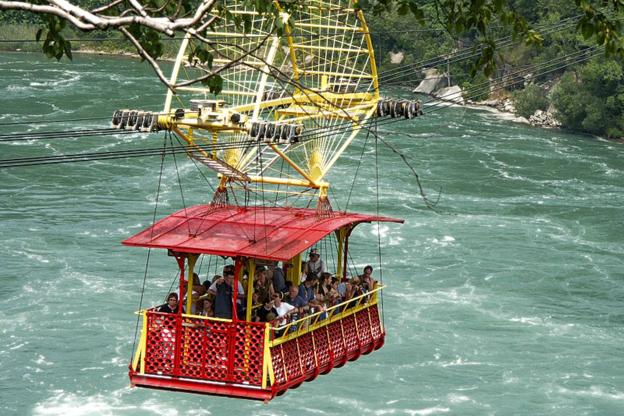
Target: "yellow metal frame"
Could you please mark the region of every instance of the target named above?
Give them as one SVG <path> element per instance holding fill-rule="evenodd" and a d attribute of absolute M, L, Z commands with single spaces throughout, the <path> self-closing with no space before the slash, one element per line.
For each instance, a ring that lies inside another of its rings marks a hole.
<path fill-rule="evenodd" d="M 147 328 L 147 309 L 140 312 L 142 319 L 142 328 L 140 338 L 132 363 L 132 369 L 136 372 L 139 365 L 140 365 L 139 371 L 140 375 L 145 373 L 145 354 L 146 350 Z"/>
<path fill-rule="evenodd" d="M 313 119 L 343 119 L 352 122 L 354 131 L 340 139 L 340 145 L 324 156 L 323 162 L 304 167 L 303 162 L 296 162 L 277 146 L 268 146 L 276 155 L 287 163 L 296 173 L 295 177 L 283 178 L 250 174 L 252 182 L 273 185 L 284 185 L 299 188 L 309 188 L 325 190 L 318 197 L 324 196 L 329 184 L 323 180 L 340 156 L 352 142 L 362 127 L 362 122 L 374 115 L 379 98 L 378 76 L 373 45 L 368 26 L 361 10 L 353 10 L 353 1 L 346 5 L 321 4 L 303 6 L 309 9 L 311 18 L 291 23 L 278 0 L 273 0 L 274 4 L 280 13 L 276 19 L 283 19 L 287 52 L 292 68 L 292 79 L 297 84 L 293 96 L 263 101 L 263 95 L 271 72 L 270 68 L 279 50 L 278 37 L 271 36 L 262 56 L 243 59 L 231 68 L 246 66 L 248 70 L 260 71 L 259 88 L 255 91 L 225 91 L 228 95 L 256 96 L 251 102 L 222 110 L 221 121 L 203 120 L 189 112 L 180 120 L 173 115 L 172 101 L 178 91 L 185 91 L 195 94 L 199 98 L 208 96 L 208 89 L 195 86 L 187 86 L 168 91 L 163 113 L 158 120 L 159 127 L 174 131 L 187 142 L 191 153 L 198 152 L 204 156 L 208 156 L 192 139 L 192 129 L 202 129 L 212 133 L 214 144 L 221 133 L 233 134 L 249 131 L 252 123 L 259 116 L 260 111 L 274 109 L 274 119 L 286 122 L 301 122 Z M 326 30 L 357 34 L 358 43 L 350 44 L 338 41 L 315 44 L 305 41 L 295 42 L 295 31 L 299 28 L 310 33 Z M 342 93 L 330 91 L 330 77 L 340 77 L 348 79 L 371 79 L 369 92 Z M 366 65 L 353 71 L 341 72 L 340 59 L 336 56 L 359 54 L 368 55 Z M 170 81 L 174 85 L 186 61 L 186 53 L 193 36 L 188 33 L 183 40 L 174 65 Z M 329 66 L 308 66 L 307 62 L 298 62 L 298 52 L 305 55 L 315 50 L 331 53 L 318 58 L 330 62 Z M 301 87 L 302 78 L 312 76 L 322 81 L 317 88 L 305 89 Z M 228 158 L 238 166 L 231 165 L 235 169 L 244 169 L 253 159 L 247 154 L 242 158 Z M 206 32 L 206 36 L 237 36 L 229 29 Z M 265 19 L 254 10 L 244 10 L 234 7 L 230 13 L 252 15 Z M 243 115 L 244 124 L 230 123 L 228 116 L 234 112 Z M 264 31 L 247 36 L 239 36 L 240 39 L 262 39 Z M 226 55 L 215 56 L 215 62 L 227 64 L 230 57 Z M 338 16 L 333 20 L 325 21 L 324 16 L 334 15 Z M 210 157 L 217 158 L 216 152 L 211 152 Z"/>

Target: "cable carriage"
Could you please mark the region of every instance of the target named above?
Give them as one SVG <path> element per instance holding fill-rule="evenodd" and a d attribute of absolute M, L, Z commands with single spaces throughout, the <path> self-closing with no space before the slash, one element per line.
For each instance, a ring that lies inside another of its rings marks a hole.
<path fill-rule="evenodd" d="M 173 147 L 172 132 L 195 164 L 213 170 L 220 179 L 211 203 L 181 209 L 122 243 L 129 246 L 165 249 L 178 262 L 180 304 L 175 313 L 141 310 L 142 330 L 129 373 L 133 386 L 266 400 L 383 346 L 385 334 L 378 306 L 383 284 L 378 284 L 361 294 L 316 311 L 313 307 L 287 318 L 263 322 L 253 322 L 256 266 L 270 262 L 283 261 L 287 282 L 296 287 L 301 281 L 301 263 L 306 251 L 330 239 L 335 243 L 331 250 L 335 276 L 339 281 L 346 278 L 350 234 L 357 224 L 376 222 L 404 222 L 398 219 L 333 210 L 328 197 L 329 185 L 326 175 L 362 129 L 368 130 L 374 118 L 386 116 L 412 118 L 420 113 L 420 103 L 380 98 L 372 42 L 361 10 L 354 9 L 351 1 L 318 0 L 290 9 L 284 8 L 278 16 L 262 14 L 238 1 L 227 2 L 230 16 L 250 16 L 251 29 L 244 35 L 233 20 L 215 14 L 215 23 L 204 33 L 185 36 L 169 79 L 176 87 L 168 91 L 163 112 L 156 114 L 142 111 L 120 110 L 113 115 L 113 127 L 148 132 L 167 129 Z M 232 313 L 224 317 L 205 317 L 194 314 L 192 294 L 197 259 L 207 255 L 233 259 L 234 267 L 232 289 L 220 298 Z M 207 41 L 214 45 L 212 66 L 220 69 L 224 87 L 217 99 L 204 87 L 186 83 L 211 72 L 207 65 L 197 60 L 197 49 Z M 283 36 L 276 36 L 276 27 L 283 28 Z"/>

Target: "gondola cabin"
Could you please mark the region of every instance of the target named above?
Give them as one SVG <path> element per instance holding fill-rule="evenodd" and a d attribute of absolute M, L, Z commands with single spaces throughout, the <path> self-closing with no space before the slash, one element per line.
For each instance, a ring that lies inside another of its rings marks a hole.
<path fill-rule="evenodd" d="M 154 308 L 142 311 L 142 333 L 128 374 L 133 386 L 226 396 L 267 401 L 289 389 L 300 385 L 377 349 L 383 345 L 385 334 L 378 305 L 382 285 L 378 283 L 367 292 L 318 311 L 311 309 L 283 320 L 275 319 L 270 322 L 253 322 L 254 276 L 257 264 L 280 260 L 286 265 L 285 276 L 291 285 L 299 285 L 302 258 L 306 251 L 328 236 L 335 238 L 335 276 L 344 279 L 349 253 L 349 237 L 354 227 L 361 223 L 380 222 L 403 222 L 398 219 L 343 212 L 333 212 L 320 215 L 312 209 L 258 206 L 254 207 L 198 205 L 177 212 L 157 222 L 151 227 L 124 241 L 125 245 L 169 250 L 179 265 L 179 290 L 182 306 L 174 313 L 157 312 Z M 192 291 L 192 278 L 198 258 L 203 255 L 227 257 L 234 260 L 234 280 L 230 298 L 232 315 L 230 319 L 201 316 L 191 313 L 193 298 L 184 294 Z M 245 293 L 238 293 L 239 281 Z"/>

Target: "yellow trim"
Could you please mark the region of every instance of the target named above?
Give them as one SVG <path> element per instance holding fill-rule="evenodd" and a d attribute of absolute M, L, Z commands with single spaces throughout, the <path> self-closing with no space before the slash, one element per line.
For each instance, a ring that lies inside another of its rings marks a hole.
<path fill-rule="evenodd" d="M 132 367 L 134 371 L 137 371 L 137 367 L 140 365 L 139 373 L 144 375 L 145 369 L 145 355 L 146 349 L 147 327 L 147 321 L 146 310 L 141 312 L 142 318 L 142 327 L 140 339 L 132 363 Z"/>
<path fill-rule="evenodd" d="M 255 259 L 251 258 L 250 257 L 248 267 L 249 267 L 248 274 L 249 272 L 248 279 L 247 296 L 246 317 L 246 321 L 251 321 L 252 306 L 253 282 L 256 268 Z"/>
<path fill-rule="evenodd" d="M 322 46 L 310 44 L 293 44 L 294 49 L 302 49 L 319 50 L 336 52 L 355 53 L 367 53 L 369 49 L 357 48 L 340 48 L 336 47 Z"/>
<path fill-rule="evenodd" d="M 295 80 L 299 80 L 299 71 L 296 56 L 295 50 L 293 46 L 294 44 L 292 36 L 292 30 L 289 23 L 288 25 L 287 21 L 284 25 L 285 35 L 286 33 L 286 38 L 289 49 L 289 57 L 292 65 L 293 73 L 293 77 Z M 275 1 L 274 3 L 281 14 L 282 10 L 279 1 Z"/>
<path fill-rule="evenodd" d="M 302 261 L 301 257 L 301 253 L 299 253 L 288 262 L 293 266 L 288 269 L 287 274 L 287 278 L 294 286 L 299 286 L 300 282 L 301 268 Z"/>
<path fill-rule="evenodd" d="M 194 267 L 199 255 L 190 253 L 188 255 L 188 262 L 187 285 L 187 291 L 186 295 L 187 299 L 186 306 L 186 311 L 191 314 L 192 306 L 192 293 Z"/>
<path fill-rule="evenodd" d="M 375 99 L 378 100 L 379 98 L 379 94 L 378 75 L 375 58 L 374 49 L 369 29 L 365 20 L 362 10 L 358 10 L 356 15 L 362 26 L 363 31 L 365 39 L 369 53 L 369 60 L 373 82 L 373 85 L 375 93 Z"/>
<path fill-rule="evenodd" d="M 191 37 L 191 33 L 187 33 L 182 41 L 179 51 L 177 55 L 169 82 L 171 84 L 175 84 L 181 66 L 184 59 L 187 46 Z M 163 112 L 168 113 L 170 112 L 172 99 L 175 94 L 174 90 L 168 89 L 164 107 Z"/>
<path fill-rule="evenodd" d="M 316 188 L 320 186 L 317 179 L 316 180 L 302 169 L 284 153 L 274 144 L 270 144 L 270 147 L 292 167 L 296 171 L 302 176 L 310 183 L 312 187 Z"/>
<path fill-rule="evenodd" d="M 218 322 L 222 322 L 231 323 L 232 321 L 231 319 L 219 318 L 202 316 L 198 315 L 190 314 L 183 314 L 182 317 L 185 318 L 201 319 L 206 320 Z"/>
<path fill-rule="evenodd" d="M 270 184 L 277 185 L 300 186 L 305 187 L 316 189 L 320 188 L 322 186 L 328 186 L 330 185 L 326 182 L 315 183 L 311 182 L 302 180 L 285 178 L 265 177 L 261 176 L 250 176 L 250 182 L 254 182 Z"/>
<path fill-rule="evenodd" d="M 346 234 L 346 229 L 343 227 L 337 231 L 338 236 L 337 263 L 337 268 L 336 277 L 340 280 L 343 276 L 343 260 L 344 242 Z"/>
<path fill-rule="evenodd" d="M 267 382 L 267 371 L 272 372 L 272 368 L 269 371 L 268 367 L 269 365 L 272 367 L 271 358 L 269 345 L 270 329 L 269 323 L 265 323 L 265 333 L 263 351 L 263 361 L 262 384 L 262 389 L 266 389 L 267 385 L 266 380 Z M 273 380 L 271 380 L 271 384 L 273 384 Z"/>
<path fill-rule="evenodd" d="M 354 128 L 349 137 L 335 153 L 333 157 L 324 167 L 323 174 L 323 178 L 333 166 L 338 159 L 355 138 L 363 126 L 362 122 L 358 121 Z M 373 115 L 377 108 L 372 108 L 367 118 Z"/>
<path fill-rule="evenodd" d="M 298 27 L 319 28 L 324 29 L 331 29 L 349 31 L 363 31 L 362 27 L 348 26 L 326 25 L 322 24 L 308 23 L 297 22 L 296 25 Z"/>

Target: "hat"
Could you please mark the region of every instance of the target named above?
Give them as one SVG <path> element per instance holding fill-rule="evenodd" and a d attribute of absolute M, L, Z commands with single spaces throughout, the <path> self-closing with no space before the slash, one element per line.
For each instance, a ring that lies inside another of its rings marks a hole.
<path fill-rule="evenodd" d="M 314 248 L 310 250 L 309 255 L 319 255 L 318 250 L 315 248 Z"/>
<path fill-rule="evenodd" d="M 260 273 L 265 271 L 266 270 L 267 270 L 265 266 L 258 266 L 255 271 L 256 273 Z"/>

